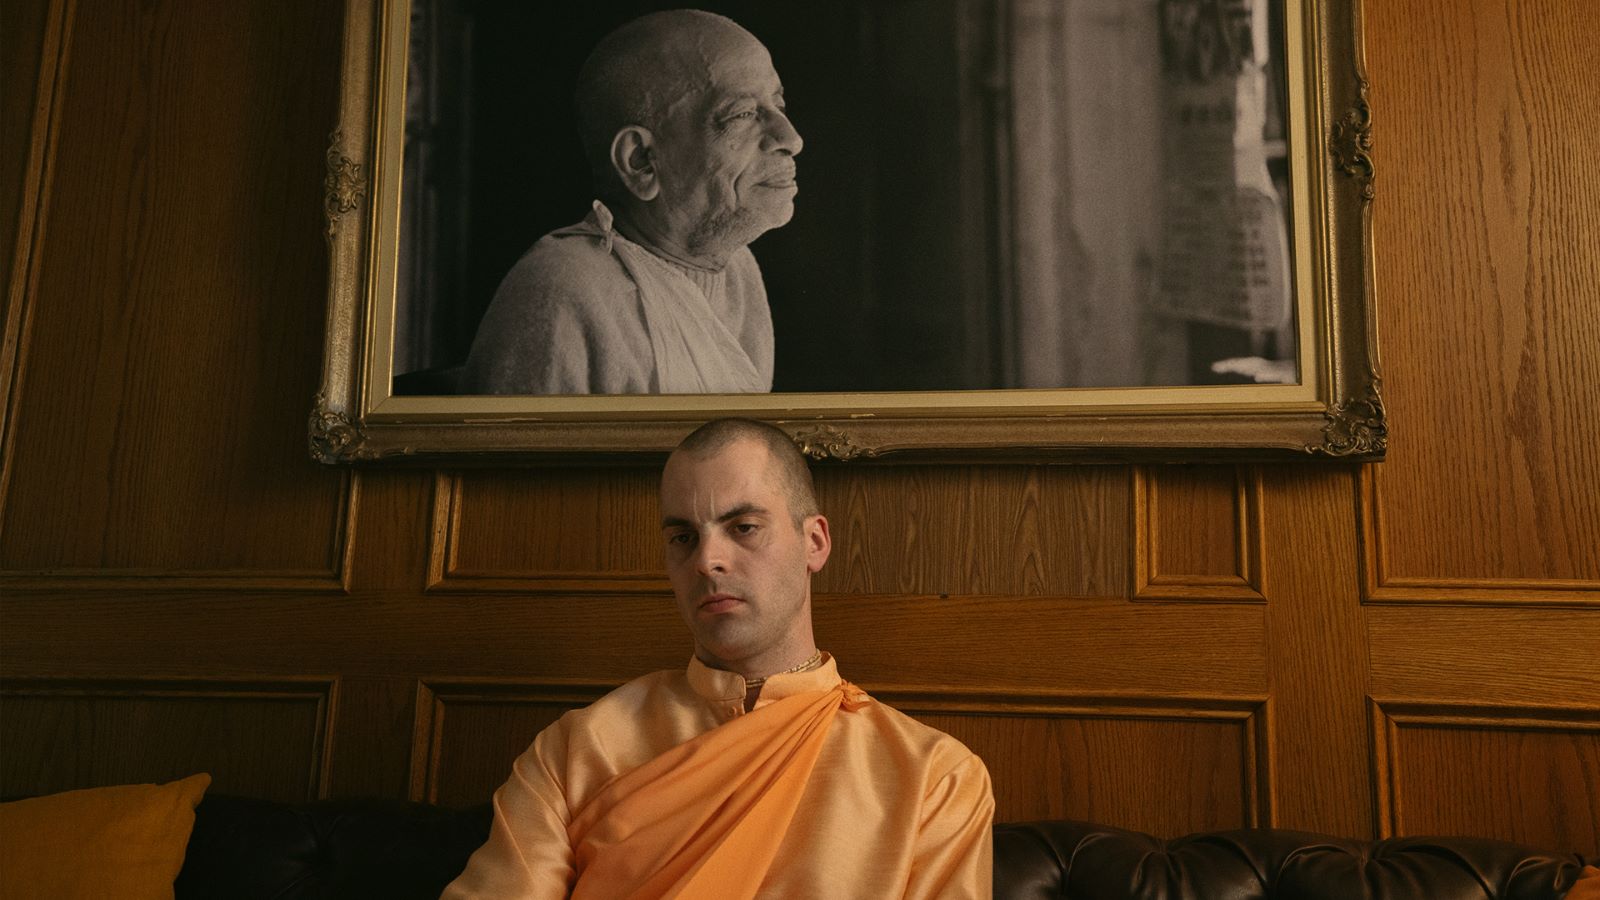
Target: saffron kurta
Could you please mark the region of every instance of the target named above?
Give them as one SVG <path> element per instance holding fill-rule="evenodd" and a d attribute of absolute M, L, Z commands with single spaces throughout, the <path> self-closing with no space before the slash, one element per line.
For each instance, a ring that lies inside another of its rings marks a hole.
<path fill-rule="evenodd" d="M 988 775 L 981 761 L 957 741 L 882 704 L 869 700 L 849 703 L 834 714 L 787 830 L 769 837 L 778 843 L 758 896 L 778 898 L 990 897 L 993 802 Z M 495 817 L 488 842 L 474 856 L 462 876 L 445 891 L 444 898 L 567 898 L 581 872 L 568 831 L 602 789 L 624 774 L 743 715 L 744 679 L 692 661 L 686 671 L 659 672 L 630 682 L 589 707 L 569 713 L 539 735 L 495 796 Z M 819 670 L 770 678 L 756 704 L 757 713 L 781 699 L 831 690 L 841 683 L 834 662 L 828 658 Z"/>

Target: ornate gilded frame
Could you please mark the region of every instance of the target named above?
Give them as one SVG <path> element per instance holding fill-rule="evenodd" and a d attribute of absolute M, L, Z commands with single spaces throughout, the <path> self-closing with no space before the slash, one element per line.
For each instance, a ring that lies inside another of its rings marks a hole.
<path fill-rule="evenodd" d="M 1293 230 L 1296 293 L 1301 299 L 1301 385 L 880 393 L 514 397 L 396 397 L 389 376 L 402 121 L 399 102 L 405 55 L 406 0 L 347 0 L 339 121 L 326 157 L 326 231 L 330 249 L 329 300 L 323 379 L 309 421 L 310 456 L 324 464 L 389 460 L 527 462 L 626 457 L 665 451 L 698 422 L 720 415 L 744 415 L 778 421 L 817 459 L 1118 461 L 1125 460 L 1382 459 L 1386 446 L 1373 291 L 1370 209 L 1374 194 L 1371 126 L 1359 0 L 1285 0 L 1290 74 L 1291 164 L 1296 190 Z"/>

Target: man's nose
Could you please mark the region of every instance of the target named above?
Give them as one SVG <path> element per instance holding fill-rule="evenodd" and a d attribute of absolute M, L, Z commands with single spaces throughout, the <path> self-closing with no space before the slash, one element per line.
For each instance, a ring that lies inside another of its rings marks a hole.
<path fill-rule="evenodd" d="M 767 120 L 767 126 L 764 138 L 765 149 L 769 151 L 783 151 L 792 156 L 798 155 L 803 147 L 803 140 L 784 112 L 775 109 Z"/>
<path fill-rule="evenodd" d="M 701 538 L 696 547 L 693 560 L 696 571 L 707 576 L 725 573 L 727 568 L 726 542 L 715 534 Z"/>

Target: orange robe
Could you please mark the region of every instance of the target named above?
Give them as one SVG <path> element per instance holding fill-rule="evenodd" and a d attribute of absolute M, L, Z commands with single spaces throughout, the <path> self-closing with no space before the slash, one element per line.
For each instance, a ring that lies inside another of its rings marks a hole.
<path fill-rule="evenodd" d="M 583 710 L 573 711 L 539 735 L 495 796 L 495 816 L 489 839 L 443 896 L 448 900 L 467 898 L 663 897 L 888 898 L 990 897 L 993 799 L 983 763 L 958 742 L 843 685 L 830 658 L 819 670 L 769 678 L 751 714 L 744 713 L 744 679 L 692 661 L 687 671 L 659 672 L 631 682 Z"/>

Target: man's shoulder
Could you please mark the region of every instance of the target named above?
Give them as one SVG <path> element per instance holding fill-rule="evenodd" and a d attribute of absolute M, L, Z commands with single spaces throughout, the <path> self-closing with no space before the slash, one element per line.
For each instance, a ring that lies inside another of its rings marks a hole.
<path fill-rule="evenodd" d="M 929 771 L 938 774 L 976 762 L 981 766 L 981 761 L 965 744 L 945 732 L 923 723 L 874 697 L 872 701 L 851 714 L 860 718 L 856 720 L 871 729 L 875 740 L 883 749 L 911 759 L 924 761 Z"/>
<path fill-rule="evenodd" d="M 598 723 L 636 722 L 645 711 L 658 709 L 663 703 L 671 702 L 690 690 L 683 670 L 662 670 L 635 678 L 612 690 L 588 705 L 568 712 L 562 717 L 569 730 L 582 731 Z"/>
<path fill-rule="evenodd" d="M 632 292 L 635 288 L 633 281 L 601 236 L 564 227 L 539 239 L 513 266 L 502 281 L 499 292 L 580 301 L 586 298 L 613 300 L 618 291 Z"/>

